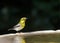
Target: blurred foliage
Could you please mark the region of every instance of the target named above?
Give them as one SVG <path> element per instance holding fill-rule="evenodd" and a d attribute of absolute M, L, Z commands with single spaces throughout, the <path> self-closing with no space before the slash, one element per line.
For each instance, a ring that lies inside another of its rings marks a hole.
<path fill-rule="evenodd" d="M 60 28 L 60 1 L 58 0 L 34 0 L 32 1 L 33 7 L 31 13 L 32 11 L 31 15 L 31 19 L 32 17 L 30 25 L 31 26 L 30 29 L 31 31 L 44 30 L 51 30 L 49 29 L 54 30 L 55 30 Z M 32 28 L 32 29 L 31 30 L 31 28 Z"/>
<path fill-rule="evenodd" d="M 26 0 L 11 0 L 13 1 L 9 0 L 10 1 L 6 0 L 3 0 L 0 4 L 1 8 L 0 9 L 0 32 L 6 31 L 10 28 L 11 28 L 18 23 L 21 17 L 26 16 L 28 19 L 26 23 L 26 25 L 25 29 L 21 30 L 22 31 L 26 32 L 33 31 L 42 30 L 46 30 L 55 29 L 56 31 L 57 27 L 59 30 L 60 26 L 60 0 L 28 0 L 30 1 Z"/>
<path fill-rule="evenodd" d="M 33 19 L 34 18 L 33 22 L 34 20 L 33 25 L 34 26 L 33 29 L 38 28 L 35 30 L 47 30 L 54 29 L 55 30 L 60 28 L 60 1 L 58 0 L 33 0 L 33 5 L 32 14 Z"/>

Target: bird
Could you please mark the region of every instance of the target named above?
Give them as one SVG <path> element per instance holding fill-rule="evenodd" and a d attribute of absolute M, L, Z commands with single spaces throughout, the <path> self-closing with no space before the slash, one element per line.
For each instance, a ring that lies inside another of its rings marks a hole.
<path fill-rule="evenodd" d="M 25 25 L 25 23 L 27 19 L 26 17 L 22 17 L 18 23 L 16 24 L 18 25 L 12 26 L 14 27 L 7 30 L 9 31 L 10 30 L 14 30 L 18 32 L 19 31 L 23 29 L 24 29 Z"/>
<path fill-rule="evenodd" d="M 17 25 L 13 26 L 14 27 L 8 30 L 13 30 L 17 31 L 18 34 L 18 31 L 22 30 L 23 28 L 24 30 L 25 24 L 25 23 L 27 19 L 26 17 L 22 17 Z M 18 40 L 18 43 L 26 43 L 24 38 L 19 36 L 16 36 L 15 40 Z M 22 32 L 21 31 L 21 33 L 22 33 Z"/>

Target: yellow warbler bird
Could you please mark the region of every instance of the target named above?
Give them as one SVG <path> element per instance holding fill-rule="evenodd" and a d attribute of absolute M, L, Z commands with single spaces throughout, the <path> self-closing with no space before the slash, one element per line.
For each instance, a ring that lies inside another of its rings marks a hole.
<path fill-rule="evenodd" d="M 13 30 L 19 31 L 23 29 L 25 27 L 25 23 L 27 19 L 26 17 L 22 17 L 19 22 L 16 26 L 15 25 Z"/>
<path fill-rule="evenodd" d="M 16 30 L 17 32 L 21 30 L 25 27 L 25 23 L 27 18 L 26 17 L 22 17 L 17 25 L 16 25 L 11 29 L 9 30 Z M 16 36 L 15 40 L 17 40 L 19 41 L 14 43 L 25 43 L 25 41 L 23 37 L 17 36 Z"/>

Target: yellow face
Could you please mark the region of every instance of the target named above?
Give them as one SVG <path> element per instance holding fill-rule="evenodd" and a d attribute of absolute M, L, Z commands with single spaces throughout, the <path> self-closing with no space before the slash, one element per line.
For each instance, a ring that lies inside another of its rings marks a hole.
<path fill-rule="evenodd" d="M 24 23 L 25 22 L 27 18 L 26 17 L 22 17 L 20 21 L 20 23 Z"/>

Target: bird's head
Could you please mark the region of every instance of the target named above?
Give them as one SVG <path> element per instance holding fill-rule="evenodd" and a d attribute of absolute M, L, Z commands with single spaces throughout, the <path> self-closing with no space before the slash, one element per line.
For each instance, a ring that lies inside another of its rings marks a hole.
<path fill-rule="evenodd" d="M 26 17 L 22 17 L 21 20 L 26 20 L 27 18 Z"/>
<path fill-rule="evenodd" d="M 22 17 L 21 20 L 22 21 L 26 21 L 28 19 L 26 17 Z"/>
<path fill-rule="evenodd" d="M 23 17 L 20 19 L 20 23 L 24 23 L 27 19 L 26 17 Z"/>

